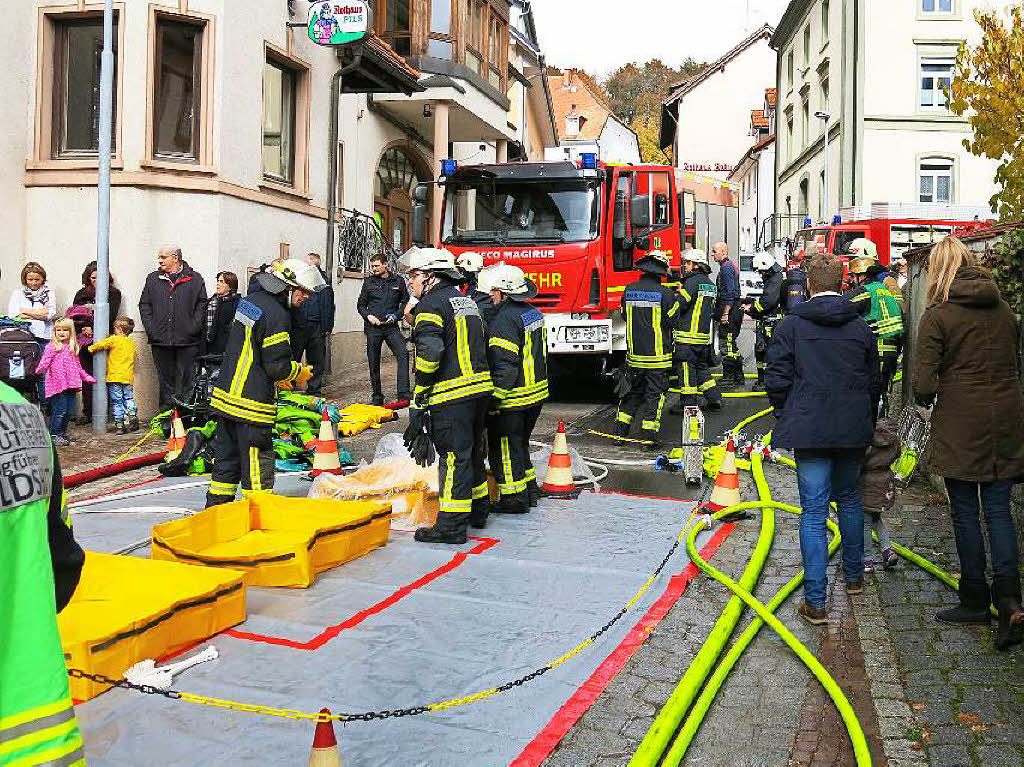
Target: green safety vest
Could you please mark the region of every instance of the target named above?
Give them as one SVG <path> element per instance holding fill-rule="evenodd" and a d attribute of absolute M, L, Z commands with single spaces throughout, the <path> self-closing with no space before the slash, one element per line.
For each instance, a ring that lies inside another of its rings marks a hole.
<path fill-rule="evenodd" d="M 889 339 L 903 334 L 903 324 L 902 313 L 899 304 L 888 287 L 880 282 L 872 282 L 863 286 L 865 291 L 870 294 L 871 308 L 865 318 L 878 339 Z"/>
<path fill-rule="evenodd" d="M 60 767 L 85 764 L 83 743 L 75 718 L 56 616 L 54 573 L 48 541 L 48 516 L 54 467 L 50 437 L 41 413 L 11 388 L 0 383 L 0 507 L 0 764 L 10 767 L 41 765 Z"/>

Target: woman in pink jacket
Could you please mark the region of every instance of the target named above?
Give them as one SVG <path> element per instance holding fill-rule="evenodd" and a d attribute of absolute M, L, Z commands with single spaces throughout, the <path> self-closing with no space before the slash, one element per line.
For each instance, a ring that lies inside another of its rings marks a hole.
<path fill-rule="evenodd" d="M 67 433 L 70 416 L 75 407 L 75 400 L 84 383 L 95 383 L 95 378 L 87 373 L 82 367 L 78 354 L 79 350 L 73 321 L 64 317 L 53 325 L 53 340 L 45 349 L 37 368 L 39 374 L 45 373 L 45 394 L 51 407 L 50 430 L 55 446 L 66 446 L 71 443 Z"/>

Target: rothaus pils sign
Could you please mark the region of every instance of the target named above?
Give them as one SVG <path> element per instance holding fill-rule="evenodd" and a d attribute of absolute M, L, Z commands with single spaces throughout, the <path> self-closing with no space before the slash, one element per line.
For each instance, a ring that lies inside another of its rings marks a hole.
<path fill-rule="evenodd" d="M 364 0 L 349 0 L 345 2 L 326 2 L 322 0 L 316 0 L 310 3 L 308 14 L 308 35 L 313 42 L 325 46 L 333 46 L 349 44 L 360 40 L 366 35 L 369 25 L 369 10 Z"/>

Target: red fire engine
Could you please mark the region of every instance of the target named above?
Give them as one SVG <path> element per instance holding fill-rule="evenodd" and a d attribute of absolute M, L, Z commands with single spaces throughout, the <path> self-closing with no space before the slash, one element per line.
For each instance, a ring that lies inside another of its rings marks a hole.
<path fill-rule="evenodd" d="M 675 269 L 680 266 L 680 251 L 688 246 L 706 249 L 714 242 L 725 241 L 738 253 L 738 199 L 731 184 L 669 167 L 653 165 L 616 165 L 599 163 L 593 155 L 584 155 L 578 164 L 569 162 L 457 166 L 443 163 L 444 208 L 438 242 L 454 253 L 479 251 L 488 265 L 502 261 L 519 266 L 539 285 L 540 293 L 532 303 L 546 314 L 549 355 L 592 355 L 607 370 L 611 354 L 626 351 L 625 328 L 618 311 L 625 286 L 640 277 L 633 264 L 652 249 L 667 251 Z"/>
<path fill-rule="evenodd" d="M 876 246 L 881 265 L 889 265 L 894 260 L 901 260 L 903 253 L 912 248 L 934 243 L 950 234 L 964 234 L 991 224 L 990 211 L 984 206 L 956 206 L 926 203 L 875 203 L 868 205 L 842 208 L 831 225 L 811 226 L 809 220 L 794 236 L 793 253 L 801 253 L 809 242 L 816 242 L 821 250 L 840 255 L 847 255 L 849 244 L 857 238 L 869 238 Z"/>

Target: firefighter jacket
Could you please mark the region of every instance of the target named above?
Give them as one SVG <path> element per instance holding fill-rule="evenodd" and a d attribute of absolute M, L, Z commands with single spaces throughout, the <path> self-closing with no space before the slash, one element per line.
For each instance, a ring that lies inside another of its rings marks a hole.
<path fill-rule="evenodd" d="M 627 286 L 624 292 L 622 307 L 627 329 L 627 365 L 639 369 L 667 369 L 672 368 L 673 341 L 676 319 L 680 307 L 675 293 L 664 285 L 654 276 L 646 274 L 637 281 Z"/>
<path fill-rule="evenodd" d="M 903 319 L 899 304 L 888 287 L 877 280 L 861 286 L 856 286 L 847 293 L 847 297 L 859 311 L 879 339 L 888 339 L 903 335 Z"/>
<path fill-rule="evenodd" d="M 248 296 L 240 300 L 230 329 L 217 384 L 212 393 L 211 408 L 221 416 L 236 421 L 272 427 L 276 416 L 276 383 L 284 381 L 292 381 L 297 377 L 301 368 L 299 363 L 292 361 L 290 337 L 291 315 L 285 304 L 287 290 L 280 294 L 271 294 L 258 285 L 253 285 Z"/>
<path fill-rule="evenodd" d="M 529 408 L 540 404 L 548 398 L 548 386 L 546 352 L 546 333 L 543 315 L 535 308 L 524 302 L 507 299 L 497 306 L 494 316 L 488 326 L 488 346 L 487 355 L 494 387 L 492 394 L 500 411 L 511 411 Z"/>
<path fill-rule="evenodd" d="M 41 413 L 12 389 L 0 383 L 0 433 L 5 449 L 6 470 L 0 477 L 0 617 L 0 757 L 4 764 L 84 764 L 83 743 L 75 718 L 56 614 L 71 600 L 84 564 L 84 555 L 72 535 L 66 511 L 59 465 Z"/>
<path fill-rule="evenodd" d="M 807 300 L 809 296 L 807 285 L 806 272 L 801 266 L 795 266 L 786 271 L 784 291 L 784 310 L 786 314 L 790 313 L 800 304 Z"/>
<path fill-rule="evenodd" d="M 418 407 L 443 405 L 491 395 L 493 385 L 488 366 L 485 332 L 478 305 L 471 297 L 462 294 L 454 282 L 441 276 L 441 283 L 422 297 L 416 307 L 413 337 L 416 349 L 414 401 Z"/>
<path fill-rule="evenodd" d="M 781 318 L 783 311 L 783 291 L 785 280 L 784 274 L 776 264 L 764 280 L 762 295 L 755 300 L 750 310 L 750 315 L 755 318 L 769 321 Z"/>
<path fill-rule="evenodd" d="M 678 313 L 678 323 L 674 332 L 674 340 L 677 345 L 683 344 L 703 346 L 711 344 L 715 305 L 718 293 L 717 287 L 710 280 L 709 273 L 702 268 L 685 277 L 679 291 L 680 301 L 680 309 Z"/>

